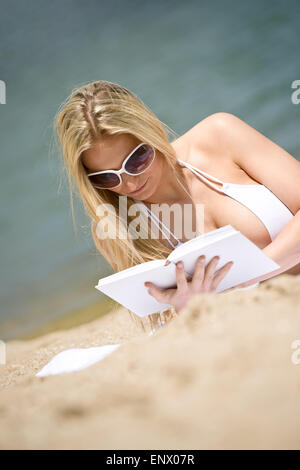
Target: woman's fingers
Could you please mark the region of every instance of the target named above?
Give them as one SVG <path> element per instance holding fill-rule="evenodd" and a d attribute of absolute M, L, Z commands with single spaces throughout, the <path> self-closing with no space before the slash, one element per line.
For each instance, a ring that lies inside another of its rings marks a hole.
<path fill-rule="evenodd" d="M 221 257 L 216 256 L 212 258 L 206 267 L 205 272 L 205 274 L 203 284 L 203 290 L 205 291 L 210 290 L 210 287 L 213 280 L 216 269 L 217 264 L 220 258 Z"/>
<path fill-rule="evenodd" d="M 176 262 L 176 279 L 177 287 L 169 289 L 161 289 L 150 282 L 145 282 L 145 285 L 148 290 L 149 294 L 153 296 L 159 303 L 171 304 L 178 308 L 182 308 L 188 298 L 196 292 L 211 292 L 215 291 L 218 285 L 226 275 L 233 264 L 233 262 L 226 263 L 223 267 L 217 270 L 216 269 L 220 257 L 216 256 L 211 259 L 207 266 L 205 266 L 205 255 L 198 257 L 192 279 L 187 279 L 184 269 L 184 265 L 183 261 Z"/>
<path fill-rule="evenodd" d="M 218 286 L 221 281 L 227 274 L 230 268 L 232 267 L 233 263 L 234 262 L 228 262 L 221 268 L 215 276 L 212 282 L 212 287 L 214 290 Z"/>
<path fill-rule="evenodd" d="M 183 291 L 184 289 L 185 291 L 188 287 L 188 285 L 184 269 L 184 265 L 183 261 L 180 261 L 176 263 L 176 276 L 177 288 L 178 288 Z"/>
<path fill-rule="evenodd" d="M 165 303 L 171 303 L 172 298 L 178 290 L 180 294 L 185 294 L 188 289 L 188 281 L 187 281 L 184 269 L 184 265 L 182 261 L 181 261 L 176 264 L 176 279 L 177 287 L 176 289 L 172 288 L 168 289 L 161 289 L 156 286 L 150 282 L 145 282 L 145 285 L 148 290 L 148 293 L 154 297 L 158 302 Z"/>
<path fill-rule="evenodd" d="M 156 286 L 150 282 L 146 282 L 145 285 L 147 289 L 149 294 L 153 296 L 158 302 L 163 303 L 169 303 L 170 296 L 174 289 L 161 289 Z"/>
<path fill-rule="evenodd" d="M 196 263 L 194 273 L 191 281 L 193 285 L 196 289 L 200 288 L 202 285 L 203 280 L 205 271 L 205 256 L 203 255 L 199 257 Z"/>

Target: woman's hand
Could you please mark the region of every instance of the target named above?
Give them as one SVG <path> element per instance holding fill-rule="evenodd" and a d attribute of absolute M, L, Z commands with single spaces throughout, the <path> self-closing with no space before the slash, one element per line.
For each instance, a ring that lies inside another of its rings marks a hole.
<path fill-rule="evenodd" d="M 179 261 L 176 265 L 176 274 L 177 288 L 165 289 L 160 289 L 150 282 L 145 282 L 145 285 L 148 289 L 149 294 L 153 296 L 158 302 L 172 305 L 178 313 L 184 308 L 191 297 L 196 294 L 202 293 L 215 292 L 218 285 L 225 276 L 233 264 L 233 262 L 226 263 L 221 269 L 217 270 L 217 274 L 215 276 L 215 268 L 220 258 L 217 256 L 212 258 L 205 268 L 205 256 L 201 255 L 197 260 L 194 273 L 190 281 L 187 280 L 185 275 L 183 262 Z"/>

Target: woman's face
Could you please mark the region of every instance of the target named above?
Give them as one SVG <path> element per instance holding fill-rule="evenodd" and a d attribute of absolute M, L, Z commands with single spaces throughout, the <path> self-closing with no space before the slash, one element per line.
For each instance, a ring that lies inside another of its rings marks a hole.
<path fill-rule="evenodd" d="M 96 144 L 94 147 L 83 152 L 82 157 L 82 162 L 89 171 L 87 172 L 95 172 L 105 170 L 119 170 L 124 160 L 141 142 L 133 136 L 129 134 L 121 134 L 119 135 L 103 137 L 100 143 Z M 151 196 L 156 190 L 163 174 L 163 158 L 156 149 L 156 156 L 149 168 L 139 175 L 130 175 L 126 173 L 121 173 L 122 183 L 117 187 L 109 190 L 117 193 L 121 195 L 129 196 L 139 200 L 145 200 Z M 146 183 L 145 187 L 135 193 L 135 191 Z"/>

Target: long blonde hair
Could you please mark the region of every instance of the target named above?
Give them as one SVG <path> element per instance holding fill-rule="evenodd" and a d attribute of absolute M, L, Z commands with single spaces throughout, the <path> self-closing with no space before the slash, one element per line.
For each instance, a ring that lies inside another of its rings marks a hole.
<path fill-rule="evenodd" d="M 96 248 L 109 263 L 115 272 L 131 267 L 137 264 L 156 259 L 166 258 L 173 248 L 167 247 L 157 238 L 132 238 L 125 223 L 119 212 L 119 194 L 105 189 L 97 189 L 91 184 L 81 159 L 82 153 L 96 144 L 102 137 L 125 133 L 133 136 L 142 142 L 150 144 L 163 155 L 168 165 L 173 169 L 175 178 L 182 187 L 175 152 L 168 139 L 169 135 L 178 136 L 167 125 L 160 121 L 152 111 L 133 93 L 120 85 L 107 81 L 101 80 L 82 85 L 73 89 L 69 97 L 60 105 L 54 120 L 54 135 L 58 137 L 61 145 L 63 166 L 68 179 L 73 222 L 74 222 L 73 193 L 73 179 L 91 220 L 91 227 L 92 235 Z M 97 206 L 105 204 L 106 211 L 109 203 L 113 206 L 115 210 L 107 213 L 108 226 L 114 226 L 118 224 L 118 238 L 107 237 L 100 240 L 97 234 L 98 226 Z M 170 317 L 170 312 L 175 313 L 171 308 L 146 317 L 150 323 L 152 329 L 156 327 L 160 321 L 168 321 Z M 128 310 L 131 317 L 136 322 L 145 330 L 145 320 Z M 127 196 L 127 209 L 137 201 Z M 148 228 L 142 226 L 139 233 Z M 127 213 L 127 219 L 130 223 L 131 218 Z"/>

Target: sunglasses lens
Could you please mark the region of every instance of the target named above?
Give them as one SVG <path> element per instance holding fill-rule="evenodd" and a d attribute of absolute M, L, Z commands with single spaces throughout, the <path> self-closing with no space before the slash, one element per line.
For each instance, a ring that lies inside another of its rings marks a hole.
<path fill-rule="evenodd" d="M 97 175 L 93 175 L 89 176 L 91 183 L 97 187 L 101 188 L 106 189 L 112 188 L 118 185 L 121 182 L 117 174 L 111 173 L 107 172 L 109 173 L 105 173 Z"/>
<path fill-rule="evenodd" d="M 154 158 L 154 153 L 153 148 L 145 144 L 141 146 L 134 152 L 126 163 L 125 168 L 128 173 L 133 174 L 138 174 L 145 170 L 152 162 Z"/>

